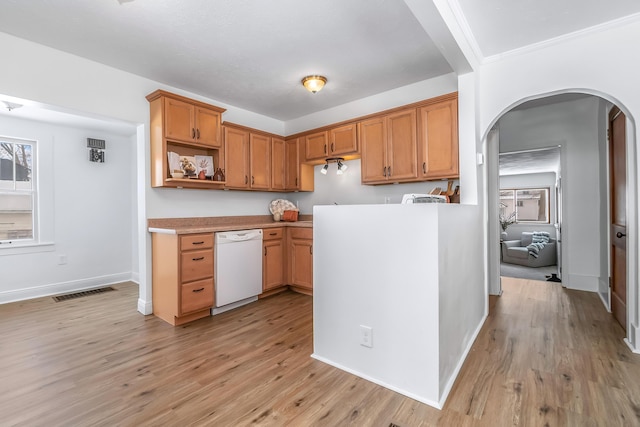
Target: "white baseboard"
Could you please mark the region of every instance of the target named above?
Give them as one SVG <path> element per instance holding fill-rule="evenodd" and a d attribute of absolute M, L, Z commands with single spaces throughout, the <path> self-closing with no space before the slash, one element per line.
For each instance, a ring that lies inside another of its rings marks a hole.
<path fill-rule="evenodd" d="M 138 272 L 132 272 L 131 275 L 131 281 L 136 283 L 137 284 L 141 283 L 140 282 L 140 277 Z"/>
<path fill-rule="evenodd" d="M 484 324 L 488 316 L 485 314 L 472 335 L 458 363 L 449 378 L 441 394 L 439 404 L 439 408 L 443 407 L 453 386 L 468 355 Z"/>
<path fill-rule="evenodd" d="M 631 339 L 625 338 L 624 340 L 627 345 L 633 353 L 640 354 L 640 350 L 639 346 L 640 342 L 640 328 L 630 322 L 629 321 L 628 328 L 628 332 Z"/>
<path fill-rule="evenodd" d="M 346 367 L 317 355 L 315 353 L 310 356 L 317 360 L 354 375 L 403 395 L 420 402 L 438 409 L 442 409 L 438 402 L 426 398 L 407 391 L 371 377 L 355 370 Z"/>
<path fill-rule="evenodd" d="M 37 298 L 80 291 L 93 289 L 124 282 L 131 281 L 131 272 L 115 274 L 63 282 L 49 284 L 27 288 L 5 291 L 0 292 L 0 304 Z"/>
<path fill-rule="evenodd" d="M 146 301 L 142 299 L 138 299 L 137 306 L 137 311 L 144 315 L 149 315 L 153 314 L 153 310 L 152 301 Z"/>

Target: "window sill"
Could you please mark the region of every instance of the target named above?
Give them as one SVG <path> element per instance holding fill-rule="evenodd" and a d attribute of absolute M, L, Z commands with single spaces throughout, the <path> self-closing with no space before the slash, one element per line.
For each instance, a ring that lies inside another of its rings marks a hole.
<path fill-rule="evenodd" d="M 0 244 L 0 256 L 9 255 L 13 255 L 26 254 L 46 252 L 51 252 L 55 251 L 55 242 L 29 243 L 15 243 Z"/>

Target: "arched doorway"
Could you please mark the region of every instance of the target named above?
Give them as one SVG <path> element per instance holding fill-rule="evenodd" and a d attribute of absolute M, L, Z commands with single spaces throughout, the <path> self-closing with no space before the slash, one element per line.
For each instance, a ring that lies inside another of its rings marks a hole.
<path fill-rule="evenodd" d="M 626 141 L 627 161 L 628 202 L 627 206 L 629 225 L 627 245 L 630 250 L 627 255 L 626 279 L 631 288 L 627 295 L 627 318 L 633 318 L 637 312 L 638 281 L 633 279 L 637 274 L 636 248 L 637 242 L 637 196 L 634 127 L 633 119 L 619 102 L 604 94 L 586 91 L 574 92 L 568 90 L 562 93 L 548 93 L 520 100 L 507 107 L 493 121 L 483 140 L 487 154 L 487 176 L 488 260 L 489 294 L 500 294 L 499 256 L 498 201 L 498 156 L 500 141 L 506 139 L 519 139 L 512 132 L 504 132 L 504 122 L 515 113 L 522 116 L 527 116 L 527 104 L 536 104 L 533 108 L 541 109 L 550 104 L 566 103 L 563 108 L 583 108 L 588 101 L 577 107 L 575 99 L 591 99 L 592 105 L 584 108 L 590 110 L 594 136 L 598 140 L 597 151 L 587 155 L 597 158 L 597 167 L 586 166 L 586 158 L 575 158 L 576 146 L 571 147 L 572 142 L 561 135 L 554 139 L 548 137 L 553 131 L 553 127 L 536 135 L 529 134 L 529 140 L 536 139 L 535 143 L 544 145 L 557 144 L 562 146 L 567 158 L 567 176 L 563 177 L 563 204 L 566 208 L 562 255 L 569 265 L 564 285 L 570 288 L 599 292 L 605 306 L 609 309 L 608 278 L 610 274 L 609 245 L 609 222 L 608 153 L 606 143 L 609 111 L 616 105 L 627 114 L 627 137 Z M 582 230 L 590 230 L 592 238 L 595 230 L 598 234 L 593 240 L 598 247 L 596 258 L 582 257 L 585 246 L 583 238 L 590 233 Z M 575 199 L 580 192 L 584 200 L 587 195 L 593 195 L 592 203 Z M 579 222 L 589 217 L 597 218 L 597 224 L 592 221 L 589 226 Z M 545 114 L 539 114 L 532 119 L 523 119 L 533 122 Z M 598 265 L 597 273 L 588 269 Z M 584 117 L 589 116 L 589 111 L 582 111 Z M 514 149 L 514 142 L 510 141 L 510 149 Z M 583 123 L 582 127 L 587 128 L 589 123 Z"/>

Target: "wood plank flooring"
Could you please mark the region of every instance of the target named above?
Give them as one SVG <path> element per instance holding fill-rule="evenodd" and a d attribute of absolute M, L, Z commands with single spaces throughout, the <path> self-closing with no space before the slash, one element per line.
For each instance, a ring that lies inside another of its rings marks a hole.
<path fill-rule="evenodd" d="M 561 289 L 560 284 L 504 278 L 502 297 L 490 299 L 491 312 L 452 390 L 444 409 L 440 411 L 309 358 L 312 351 L 312 297 L 287 292 L 238 309 L 176 328 L 152 316 L 144 317 L 136 312 L 137 285 L 117 284 L 116 291 L 56 303 L 50 297 L 0 306 L 0 426 L 184 426 L 197 425 L 232 426 L 388 426 L 392 423 L 401 427 L 426 426 L 640 426 L 640 356 L 632 354 L 622 341 L 623 330 L 604 309 L 596 294 Z"/>

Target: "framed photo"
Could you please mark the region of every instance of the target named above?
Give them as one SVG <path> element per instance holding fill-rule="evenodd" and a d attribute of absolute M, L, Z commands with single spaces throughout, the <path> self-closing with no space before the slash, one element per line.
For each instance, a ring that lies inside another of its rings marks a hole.
<path fill-rule="evenodd" d="M 196 175 L 198 175 L 201 171 L 205 171 L 205 176 L 210 177 L 214 175 L 214 170 L 213 157 L 209 156 L 195 155 L 197 156 L 194 156 L 195 160 L 196 170 Z"/>

